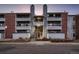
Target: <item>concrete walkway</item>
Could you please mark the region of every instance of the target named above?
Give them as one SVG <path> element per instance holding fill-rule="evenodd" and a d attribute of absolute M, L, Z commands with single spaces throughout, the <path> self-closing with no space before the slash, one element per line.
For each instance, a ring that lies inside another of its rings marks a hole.
<path fill-rule="evenodd" d="M 40 45 L 44 45 L 48 44 L 53 45 L 60 45 L 64 44 L 71 45 L 79 45 L 79 43 L 73 42 L 56 42 L 44 41 L 35 41 L 31 42 L 0 42 L 0 44 L 31 44 Z"/>

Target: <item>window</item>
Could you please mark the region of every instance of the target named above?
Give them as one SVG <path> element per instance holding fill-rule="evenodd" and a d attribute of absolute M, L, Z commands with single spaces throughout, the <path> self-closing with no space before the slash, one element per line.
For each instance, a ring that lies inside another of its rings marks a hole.
<path fill-rule="evenodd" d="M 52 14 L 47 15 L 50 17 L 54 17 L 54 15 Z"/>
<path fill-rule="evenodd" d="M 16 14 L 17 18 L 26 18 L 30 17 L 30 14 L 17 14 L 17 16 Z"/>
<path fill-rule="evenodd" d="M 4 14 L 0 14 L 0 18 L 4 18 Z"/>
<path fill-rule="evenodd" d="M 61 17 L 61 15 L 62 14 L 58 13 L 53 14 L 55 13 L 51 13 L 47 16 L 50 17 Z"/>
<path fill-rule="evenodd" d="M 55 14 L 55 17 L 61 17 L 61 14 Z"/>
<path fill-rule="evenodd" d="M 74 32 L 73 35 L 74 38 L 76 36 Z"/>
<path fill-rule="evenodd" d="M 61 21 L 48 21 L 48 26 L 61 26 Z"/>
<path fill-rule="evenodd" d="M 0 33 L 4 33 L 4 30 L 0 30 Z"/>
<path fill-rule="evenodd" d="M 29 33 L 31 31 L 29 30 L 17 30 L 17 33 Z"/>
<path fill-rule="evenodd" d="M 17 26 L 29 26 L 30 21 L 17 21 Z"/>
<path fill-rule="evenodd" d="M 30 21 L 17 21 L 17 23 L 30 23 Z"/>
<path fill-rule="evenodd" d="M 73 28 L 74 31 L 75 29 L 75 25 L 74 24 L 72 28 Z"/>
<path fill-rule="evenodd" d="M 48 33 L 61 33 L 61 30 L 48 30 Z"/>
<path fill-rule="evenodd" d="M 4 26 L 4 21 L 0 21 L 0 26 Z"/>

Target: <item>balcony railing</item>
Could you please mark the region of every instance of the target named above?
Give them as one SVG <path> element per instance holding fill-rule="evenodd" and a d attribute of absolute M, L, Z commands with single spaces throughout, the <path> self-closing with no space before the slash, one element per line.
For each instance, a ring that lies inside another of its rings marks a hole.
<path fill-rule="evenodd" d="M 31 18 L 16 18 L 16 21 L 31 21 Z"/>
<path fill-rule="evenodd" d="M 62 18 L 60 17 L 49 17 L 48 16 L 47 21 L 62 21 Z"/>
<path fill-rule="evenodd" d="M 5 26 L 0 26 L 0 30 L 4 30 L 5 28 Z"/>
<path fill-rule="evenodd" d="M 31 29 L 31 26 L 16 26 L 17 31 L 19 29 Z"/>
<path fill-rule="evenodd" d="M 61 26 L 61 24 L 48 24 L 48 26 Z"/>
<path fill-rule="evenodd" d="M 0 18 L 0 21 L 5 21 L 5 18 Z"/>
<path fill-rule="evenodd" d="M 47 29 L 60 29 L 61 31 L 62 27 L 63 26 L 47 26 Z"/>

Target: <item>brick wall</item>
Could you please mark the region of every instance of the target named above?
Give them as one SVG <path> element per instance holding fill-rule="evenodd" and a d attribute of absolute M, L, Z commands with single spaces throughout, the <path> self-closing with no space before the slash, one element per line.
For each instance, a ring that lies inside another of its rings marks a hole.
<path fill-rule="evenodd" d="M 77 15 L 74 17 L 75 23 L 75 29 L 76 35 L 76 39 L 79 39 L 79 15 Z"/>
<path fill-rule="evenodd" d="M 7 28 L 5 30 L 5 38 L 12 38 L 12 33 L 15 32 L 15 14 L 13 13 L 9 13 L 5 14 L 5 26 L 7 26 Z"/>
<path fill-rule="evenodd" d="M 65 39 L 67 39 L 67 13 L 62 13 L 62 32 L 66 33 L 65 34 Z"/>

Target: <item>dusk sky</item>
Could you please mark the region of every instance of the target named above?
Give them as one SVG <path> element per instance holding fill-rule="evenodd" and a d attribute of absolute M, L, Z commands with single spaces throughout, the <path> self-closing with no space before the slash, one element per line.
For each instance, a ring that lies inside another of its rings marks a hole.
<path fill-rule="evenodd" d="M 66 11 L 70 13 L 68 14 L 79 14 L 79 4 L 66 4 L 68 5 L 62 4 L 64 5 L 60 4 L 50 4 L 46 5 L 48 6 L 48 12 L 61 12 Z M 3 4 L 1 5 L 0 6 L 0 13 L 7 13 L 8 11 L 8 13 L 12 11 L 17 12 L 30 12 L 30 5 L 28 4 Z M 39 4 L 41 5 L 36 4 L 38 5 L 35 4 L 35 14 L 41 15 L 43 12 L 43 5 Z"/>

